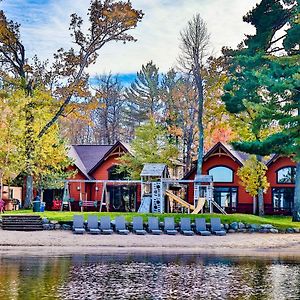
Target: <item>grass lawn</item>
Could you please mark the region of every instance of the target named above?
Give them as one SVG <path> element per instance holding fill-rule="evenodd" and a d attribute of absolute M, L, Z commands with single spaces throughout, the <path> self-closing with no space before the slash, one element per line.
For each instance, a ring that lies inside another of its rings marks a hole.
<path fill-rule="evenodd" d="M 88 215 L 99 215 L 97 216 L 109 215 L 113 219 L 119 215 L 124 215 L 127 221 L 130 222 L 132 221 L 132 217 L 137 216 L 142 216 L 146 223 L 148 216 L 157 216 L 162 222 L 164 217 L 169 216 L 173 216 L 176 222 L 179 222 L 181 217 L 190 217 L 193 221 L 197 217 L 205 217 L 208 222 L 211 217 L 220 217 L 223 223 L 231 223 L 235 221 L 251 224 L 271 224 L 276 227 L 282 229 L 291 227 L 296 228 L 296 227 L 300 228 L 300 223 L 292 222 L 292 218 L 289 216 L 270 216 L 260 217 L 252 215 L 246 214 L 233 214 L 229 215 L 215 214 L 200 214 L 196 215 L 190 214 L 150 214 L 128 213 L 123 213 L 111 212 L 107 213 L 103 212 L 102 213 L 96 212 L 64 212 L 48 211 L 41 213 L 34 213 L 30 210 L 21 210 L 17 211 L 6 212 L 8 214 L 37 214 L 42 217 L 46 217 L 50 220 L 55 220 L 61 222 L 65 222 L 72 221 L 73 215 L 78 214 L 83 214 L 86 220 Z"/>

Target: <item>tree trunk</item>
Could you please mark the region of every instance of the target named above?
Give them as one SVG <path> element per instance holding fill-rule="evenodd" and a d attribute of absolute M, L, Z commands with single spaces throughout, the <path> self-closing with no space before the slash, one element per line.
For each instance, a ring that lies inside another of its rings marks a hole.
<path fill-rule="evenodd" d="M 196 63 L 193 73 L 195 79 L 198 95 L 198 120 L 197 118 L 198 123 L 199 137 L 198 154 L 197 169 L 196 174 L 196 178 L 202 175 L 203 154 L 204 150 L 204 145 L 203 114 L 204 95 L 203 92 L 203 82 L 201 74 L 201 69 L 199 63 Z"/>
<path fill-rule="evenodd" d="M 190 170 L 192 166 L 192 146 L 193 140 L 192 136 L 193 134 L 192 129 L 191 127 L 188 133 L 186 145 L 186 170 Z"/>
<path fill-rule="evenodd" d="M 264 216 L 264 192 L 262 188 L 259 188 L 258 191 L 257 200 L 258 198 L 258 215 L 260 216 Z M 262 162 L 262 156 L 258 155 L 257 156 L 256 155 L 257 161 Z M 261 183 L 258 185 L 261 186 Z"/>
<path fill-rule="evenodd" d="M 26 119 L 25 143 L 26 157 L 26 195 L 25 199 L 24 208 L 28 208 L 31 206 L 31 202 L 33 194 L 33 178 L 32 174 L 33 174 L 32 166 L 34 158 L 35 143 L 34 136 L 34 131 L 33 127 L 34 119 L 33 111 L 34 107 L 34 103 L 30 102 L 31 103 L 28 103 L 25 109 Z"/>
<path fill-rule="evenodd" d="M 264 216 L 264 196 L 263 189 L 260 188 L 258 191 L 258 215 L 260 216 Z"/>
<path fill-rule="evenodd" d="M 253 196 L 253 214 L 256 215 L 257 213 L 257 197 L 255 196 Z"/>
<path fill-rule="evenodd" d="M 293 214 L 293 221 L 296 222 L 300 222 L 300 162 L 298 161 L 296 166 L 296 170 L 295 187 L 294 197 Z"/>
<path fill-rule="evenodd" d="M 33 177 L 31 175 L 27 175 L 26 178 L 26 194 L 25 198 L 24 207 L 25 209 L 30 207 L 31 206 L 31 202 L 33 195 Z"/>

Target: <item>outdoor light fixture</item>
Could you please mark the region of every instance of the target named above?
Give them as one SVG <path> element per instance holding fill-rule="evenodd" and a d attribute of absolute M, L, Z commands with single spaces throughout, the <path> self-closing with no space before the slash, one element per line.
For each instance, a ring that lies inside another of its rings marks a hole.
<path fill-rule="evenodd" d="M 80 186 L 77 186 L 77 191 L 80 191 Z"/>
<path fill-rule="evenodd" d="M 95 188 L 96 191 L 99 191 L 99 187 L 97 185 Z"/>

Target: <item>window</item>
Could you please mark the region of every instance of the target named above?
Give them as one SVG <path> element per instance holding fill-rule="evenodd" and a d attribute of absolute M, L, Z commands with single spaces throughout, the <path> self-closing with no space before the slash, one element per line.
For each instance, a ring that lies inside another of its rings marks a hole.
<path fill-rule="evenodd" d="M 229 208 L 235 210 L 237 206 L 237 188 L 235 187 L 215 187 L 214 190 L 214 200 L 223 208 Z"/>
<path fill-rule="evenodd" d="M 277 183 L 290 183 L 294 184 L 295 183 L 296 171 L 296 167 L 286 167 L 279 169 L 277 172 Z"/>
<path fill-rule="evenodd" d="M 233 182 L 233 170 L 227 167 L 223 166 L 217 166 L 219 167 L 215 167 L 209 170 L 209 175 L 213 176 L 213 181 L 216 182 Z"/>
<path fill-rule="evenodd" d="M 294 188 L 273 188 L 272 191 L 273 204 L 274 210 L 286 210 L 291 211 L 292 209 L 293 202 L 294 196 Z"/>

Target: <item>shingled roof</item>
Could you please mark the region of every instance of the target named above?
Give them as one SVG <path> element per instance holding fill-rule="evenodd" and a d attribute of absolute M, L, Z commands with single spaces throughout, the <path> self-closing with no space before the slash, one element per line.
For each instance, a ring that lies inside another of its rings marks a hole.
<path fill-rule="evenodd" d="M 107 155 L 111 153 L 116 146 L 122 145 L 124 149 L 130 152 L 130 150 L 125 146 L 126 144 L 118 142 L 113 145 L 71 145 L 69 151 L 68 156 L 73 160 L 75 165 L 88 179 L 92 179 L 91 173 L 102 163 Z"/>
<path fill-rule="evenodd" d="M 81 160 L 86 169 L 87 173 L 89 173 L 92 168 L 98 163 L 113 146 L 114 145 L 73 145 L 74 148 Z"/>

